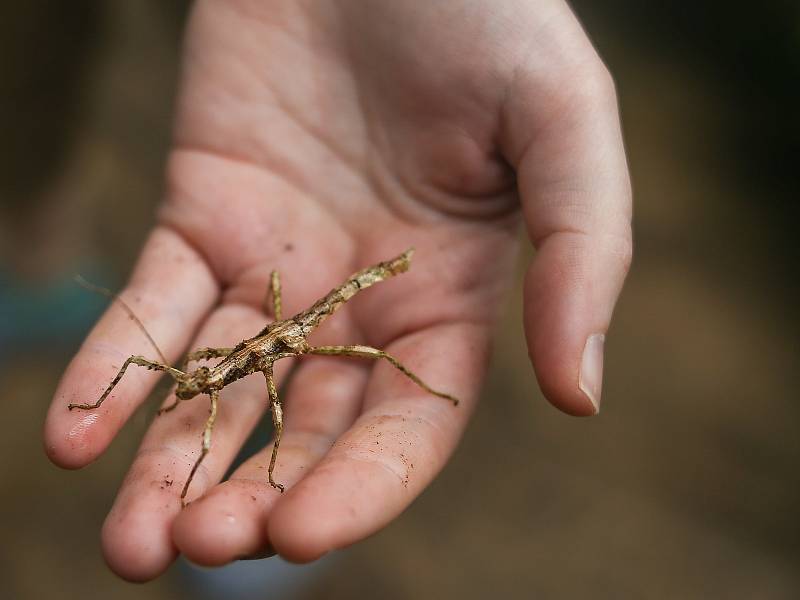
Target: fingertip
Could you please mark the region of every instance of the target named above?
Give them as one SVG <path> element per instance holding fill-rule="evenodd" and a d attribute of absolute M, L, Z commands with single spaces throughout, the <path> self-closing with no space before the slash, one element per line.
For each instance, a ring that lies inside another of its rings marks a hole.
<path fill-rule="evenodd" d="M 610 286 L 596 281 L 603 271 L 588 267 L 585 252 L 576 252 L 562 242 L 543 247 L 528 271 L 525 283 L 525 331 L 531 360 L 542 392 L 551 404 L 569 415 L 578 416 L 592 416 L 598 414 L 602 395 L 603 359 L 605 336 L 619 289 L 618 285 Z"/>
<path fill-rule="evenodd" d="M 165 461 L 159 454 L 143 453 L 135 460 L 103 525 L 101 535 L 104 556 L 109 568 L 125 580 L 136 582 L 148 581 L 155 578 L 165 571 L 177 556 L 177 549 L 172 541 L 171 531 L 172 523 L 181 511 L 180 490 L 175 484 L 175 473 L 184 466 L 180 460 Z"/>
<path fill-rule="evenodd" d="M 297 527 L 295 523 L 268 525 L 268 535 L 271 541 L 271 545 L 275 552 L 288 562 L 299 564 L 305 564 L 313 562 L 321 558 L 335 548 L 329 543 L 329 538 L 324 531 L 309 532 L 305 527 Z"/>
<path fill-rule="evenodd" d="M 109 568 L 120 577 L 129 582 L 140 583 L 150 581 L 165 572 L 177 556 L 177 550 L 172 544 L 166 523 L 157 523 L 144 511 L 128 510 L 124 512 L 113 509 L 102 526 L 101 536 L 104 559 Z"/>
<path fill-rule="evenodd" d="M 599 411 L 599 401 L 590 397 L 581 389 L 574 374 L 574 370 L 561 364 L 552 366 L 548 363 L 557 362 L 557 358 L 552 361 L 540 358 L 537 360 L 532 358 L 539 385 L 544 396 L 554 407 L 571 416 L 581 417 L 596 416 Z"/>
<path fill-rule="evenodd" d="M 230 481 L 216 487 L 206 496 L 188 505 L 174 521 L 172 533 L 174 544 L 187 559 L 196 564 L 210 567 L 223 565 L 238 559 L 264 555 L 270 552 L 263 523 L 264 501 L 260 489 L 247 490 L 248 482 L 238 481 L 234 483 Z"/>
<path fill-rule="evenodd" d="M 343 523 L 341 519 L 330 518 L 333 511 L 329 499 L 320 494 L 314 494 L 312 490 L 303 488 L 308 486 L 299 485 L 288 492 L 289 496 L 274 509 L 267 524 L 267 535 L 276 553 L 289 562 L 300 564 L 309 563 L 319 559 L 329 552 L 340 547 L 338 542 L 341 538 Z M 319 506 L 322 499 L 326 502 L 326 506 Z"/>
<path fill-rule="evenodd" d="M 102 452 L 108 444 L 110 439 L 107 433 L 97 426 L 102 414 L 95 412 L 68 411 L 66 405 L 62 407 L 54 405 L 45 421 L 43 436 L 44 448 L 47 457 L 56 465 L 62 468 L 74 470 L 84 467 L 94 461 Z M 53 415 L 55 411 L 62 409 L 65 415 Z"/>
<path fill-rule="evenodd" d="M 389 523 L 404 509 L 413 497 L 392 468 L 372 460 L 360 460 L 346 453 L 335 457 L 330 457 L 290 490 L 269 516 L 268 535 L 271 545 L 279 555 L 289 562 L 308 563 L 319 559 L 329 552 L 341 549 L 370 536 Z M 420 479 L 416 484 L 425 485 Z"/>
<path fill-rule="evenodd" d="M 596 415 L 599 411 L 599 392 L 593 400 L 581 387 L 580 374 L 580 358 L 573 357 L 575 353 L 562 335 L 561 342 L 548 343 L 548 340 L 559 339 L 558 334 L 554 332 L 551 336 L 529 336 L 529 354 L 542 393 L 553 406 L 571 416 L 583 417 Z"/>
<path fill-rule="evenodd" d="M 126 411 L 131 409 L 127 399 L 136 382 L 126 381 L 121 384 L 102 406 L 90 409 L 69 407 L 74 404 L 93 405 L 100 396 L 104 383 L 112 380 L 113 376 L 109 371 L 115 371 L 114 360 L 105 354 L 84 349 L 71 362 L 61 379 L 46 416 L 43 430 L 45 451 L 52 462 L 62 468 L 75 469 L 83 467 L 92 462 L 104 452 L 127 417 Z"/>

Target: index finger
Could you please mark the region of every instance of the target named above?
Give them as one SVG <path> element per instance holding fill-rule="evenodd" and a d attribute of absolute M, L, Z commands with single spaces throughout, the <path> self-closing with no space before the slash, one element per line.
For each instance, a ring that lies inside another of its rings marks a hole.
<path fill-rule="evenodd" d="M 96 410 L 67 410 L 70 403 L 94 403 L 112 380 L 125 360 L 131 355 L 140 354 L 155 361 L 161 360 L 139 327 L 117 303 L 113 303 L 92 330 L 62 377 L 47 415 L 44 431 L 45 450 L 52 461 L 65 468 L 79 468 L 89 463 L 102 453 L 121 427 L 148 394 L 158 379 L 158 374 L 133 366 L 129 368 L 106 402 Z M 173 362 L 184 348 L 218 296 L 219 288 L 211 271 L 201 256 L 175 232 L 159 226 L 145 244 L 140 259 L 128 284 L 120 295 L 140 319 L 167 359 Z"/>

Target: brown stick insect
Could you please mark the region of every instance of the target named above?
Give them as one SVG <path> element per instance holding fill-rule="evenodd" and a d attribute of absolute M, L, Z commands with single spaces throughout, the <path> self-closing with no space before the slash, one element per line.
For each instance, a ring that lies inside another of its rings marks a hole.
<path fill-rule="evenodd" d="M 275 433 L 275 439 L 268 471 L 268 479 L 271 486 L 283 492 L 284 486 L 272 479 L 283 429 L 283 412 L 273 375 L 273 365 L 279 359 L 307 355 L 345 356 L 386 360 L 427 392 L 458 404 L 458 400 L 449 394 L 434 390 L 394 357 L 379 349 L 362 345 L 310 346 L 306 339 L 321 323 L 361 290 L 408 270 L 414 249 L 410 249 L 395 258 L 356 272 L 345 282 L 332 290 L 306 310 L 286 319 L 282 318 L 282 302 L 280 278 L 276 270 L 270 274 L 270 289 L 264 303 L 266 309 L 271 298 L 275 321 L 265 326 L 256 336 L 242 341 L 232 348 L 200 348 L 188 353 L 180 370 L 171 366 L 143 325 L 127 304 L 108 290 L 79 280 L 86 288 L 108 296 L 117 301 L 142 330 L 160 357 L 160 362 L 135 355 L 128 358 L 102 395 L 94 404 L 69 404 L 68 409 L 92 410 L 100 407 L 121 379 L 131 363 L 152 370 L 166 372 L 177 383 L 174 402 L 158 411 L 158 415 L 174 410 L 181 402 L 206 393 L 210 398 L 210 413 L 203 430 L 201 452 L 190 472 L 180 495 L 183 504 L 191 482 L 199 466 L 211 448 L 211 436 L 216 417 L 220 390 L 232 382 L 258 371 L 265 375 Z M 213 367 L 201 366 L 191 372 L 186 369 L 191 361 L 223 358 Z"/>

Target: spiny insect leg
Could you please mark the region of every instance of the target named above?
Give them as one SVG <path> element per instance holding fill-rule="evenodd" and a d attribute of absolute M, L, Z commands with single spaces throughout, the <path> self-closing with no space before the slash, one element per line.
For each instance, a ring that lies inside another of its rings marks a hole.
<path fill-rule="evenodd" d="M 272 368 L 271 366 L 263 371 L 267 382 L 275 434 L 275 438 L 268 473 L 269 482 L 271 486 L 277 489 L 282 493 L 284 492 L 284 487 L 281 483 L 276 483 L 273 478 L 273 473 L 275 466 L 283 428 L 283 417 L 281 404 L 274 381 Z"/>
<path fill-rule="evenodd" d="M 183 363 L 184 371 L 190 362 L 195 361 L 226 357 L 233 352 L 233 348 L 221 348 L 203 347 L 188 353 Z"/>
<path fill-rule="evenodd" d="M 98 400 L 93 404 L 69 404 L 67 409 L 71 410 L 74 408 L 89 410 L 98 408 L 104 401 L 119 382 L 130 364 L 134 364 L 145 367 L 150 370 L 162 371 L 167 373 L 176 378 L 184 373 L 168 365 L 149 360 L 141 356 L 135 356 L 130 357 L 126 360 L 116 376 L 109 385 Z"/>
<path fill-rule="evenodd" d="M 280 276 L 277 270 L 273 270 L 270 275 L 270 289 L 264 298 L 263 307 L 262 306 L 263 312 L 269 314 L 270 310 L 270 299 L 272 306 L 272 313 L 276 321 L 282 320 L 282 290 Z"/>
<path fill-rule="evenodd" d="M 349 356 L 374 359 L 385 359 L 400 371 L 422 388 L 432 394 L 450 401 L 455 405 L 460 401 L 452 395 L 432 389 L 415 374 L 406 367 L 397 359 L 384 351 L 369 346 L 357 345 L 349 345 L 347 346 L 320 346 L 310 348 L 307 353 L 312 354 L 338 356 Z"/>
<path fill-rule="evenodd" d="M 210 400 L 210 413 L 205 426 L 203 433 L 201 451 L 200 455 L 194 464 L 184 486 L 180 497 L 182 506 L 185 506 L 185 498 L 192 480 L 198 468 L 211 447 L 211 436 L 214 424 L 217 414 L 217 407 L 219 396 L 219 392 L 215 390 L 209 392 Z"/>

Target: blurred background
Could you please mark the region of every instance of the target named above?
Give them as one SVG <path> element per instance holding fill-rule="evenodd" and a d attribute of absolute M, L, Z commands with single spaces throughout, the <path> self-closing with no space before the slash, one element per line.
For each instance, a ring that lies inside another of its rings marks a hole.
<path fill-rule="evenodd" d="M 558 413 L 542 399 L 528 363 L 522 332 L 519 285 L 510 298 L 483 401 L 452 464 L 411 508 L 383 532 L 312 567 L 294 567 L 270 558 L 210 572 L 179 561 L 163 578 L 143 586 L 128 585 L 105 569 L 99 547 L 99 529 L 154 407 L 139 412 L 103 458 L 81 472 L 69 473 L 50 465 L 41 449 L 40 426 L 59 375 L 104 302 L 70 283 L 75 271 L 116 287 L 125 281 L 160 196 L 187 1 L 0 1 L 0 385 L 3 409 L 0 448 L 0 593 L 3 598 L 193 598 L 738 598 L 800 598 L 800 247 L 796 232 L 800 209 L 800 9 L 795 1 L 644 3 L 632 0 L 576 1 L 573 5 L 616 78 L 635 190 L 635 261 L 608 339 L 603 412 L 599 418 L 575 420 Z"/>

